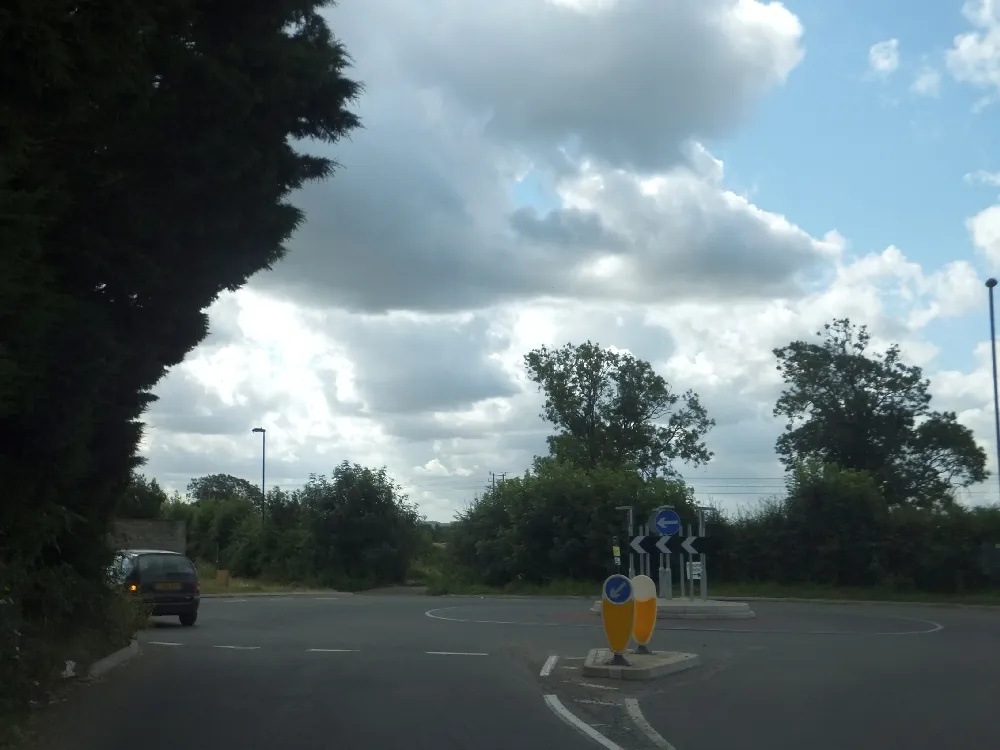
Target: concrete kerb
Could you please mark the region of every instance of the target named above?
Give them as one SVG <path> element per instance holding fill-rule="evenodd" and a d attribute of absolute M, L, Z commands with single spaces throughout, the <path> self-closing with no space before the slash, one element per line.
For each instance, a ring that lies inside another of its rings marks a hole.
<path fill-rule="evenodd" d="M 629 662 L 629 666 L 611 665 L 613 655 L 608 648 L 590 650 L 584 664 L 582 672 L 584 677 L 629 680 L 649 680 L 687 670 L 700 665 L 700 660 L 697 654 L 663 651 L 655 651 L 650 654 L 638 654 L 633 651 L 628 652 L 624 655 Z"/>
<path fill-rule="evenodd" d="M 745 601 L 723 601 L 712 599 L 707 601 L 683 599 L 657 599 L 657 619 L 750 619 L 755 617 L 755 613 Z M 593 604 L 590 611 L 596 614 L 600 614 L 602 604 L 598 601 Z"/>
<path fill-rule="evenodd" d="M 129 645 L 107 656 L 92 663 L 83 677 L 84 680 L 91 680 L 102 676 L 133 658 L 137 656 L 140 652 L 140 646 L 137 638 L 133 638 Z"/>

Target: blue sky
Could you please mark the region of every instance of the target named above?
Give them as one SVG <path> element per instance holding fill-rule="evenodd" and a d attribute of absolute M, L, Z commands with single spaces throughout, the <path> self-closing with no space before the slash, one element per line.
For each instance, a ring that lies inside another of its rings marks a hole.
<path fill-rule="evenodd" d="M 977 170 L 1000 171 L 995 105 L 975 114 L 974 105 L 987 93 L 950 79 L 943 60 L 955 36 L 971 29 L 960 2 L 873 0 L 863 3 L 839 3 L 828 0 L 792 0 L 784 4 L 798 16 L 805 28 L 806 56 L 785 84 L 766 97 L 748 123 L 730 137 L 708 143 L 713 153 L 725 162 L 727 188 L 747 193 L 760 208 L 783 214 L 816 237 L 835 229 L 849 241 L 848 255 L 863 255 L 895 245 L 929 272 L 953 260 L 969 260 L 987 277 L 986 267 L 970 242 L 964 221 L 994 202 L 998 187 L 968 184 L 962 177 Z M 936 319 L 926 330 L 942 349 L 936 365 L 945 369 L 973 368 L 972 347 L 988 333 L 985 317 Z M 885 81 L 866 77 L 869 49 L 875 42 L 899 39 L 900 65 Z M 514 188 L 515 201 L 546 211 L 559 205 L 544 176 L 531 174 Z M 940 95 L 934 98 L 915 95 L 909 88 L 920 71 L 929 66 L 942 73 Z"/>

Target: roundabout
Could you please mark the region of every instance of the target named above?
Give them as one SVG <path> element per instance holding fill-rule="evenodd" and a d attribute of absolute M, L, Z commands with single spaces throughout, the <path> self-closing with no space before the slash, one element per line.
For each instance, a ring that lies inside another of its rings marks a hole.
<path fill-rule="evenodd" d="M 945 626 L 932 619 L 907 614 L 884 612 L 879 608 L 860 605 L 834 605 L 761 602 L 757 605 L 757 617 L 724 624 L 698 619 L 682 620 L 660 619 L 656 627 L 656 632 L 723 633 L 773 635 L 858 636 L 908 636 L 929 635 L 943 630 Z M 435 608 L 426 611 L 425 616 L 434 620 L 485 626 L 516 626 L 546 628 L 572 628 L 591 629 L 596 642 L 602 641 L 600 619 L 595 617 L 588 600 L 508 600 L 492 599 Z"/>

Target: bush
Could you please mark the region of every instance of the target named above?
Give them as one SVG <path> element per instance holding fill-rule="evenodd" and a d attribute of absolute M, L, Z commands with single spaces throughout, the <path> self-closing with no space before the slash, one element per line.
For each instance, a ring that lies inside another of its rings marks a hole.
<path fill-rule="evenodd" d="M 24 719 L 33 705 L 43 701 L 55 683 L 60 679 L 68 660 L 76 663 L 76 675 L 84 672 L 93 661 L 127 645 L 146 619 L 146 613 L 129 597 L 101 577 L 96 580 L 82 576 L 66 564 L 43 570 L 7 565 L 0 572 L 0 579 L 6 582 L 0 600 L 0 747 L 17 739 Z"/>

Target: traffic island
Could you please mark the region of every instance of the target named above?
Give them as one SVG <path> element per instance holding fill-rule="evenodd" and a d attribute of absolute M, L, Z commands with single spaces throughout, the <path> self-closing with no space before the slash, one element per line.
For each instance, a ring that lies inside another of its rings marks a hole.
<path fill-rule="evenodd" d="M 657 619 L 749 619 L 755 617 L 755 613 L 746 602 L 678 598 L 676 599 L 657 599 Z M 601 602 L 597 601 L 590 610 L 596 614 L 601 614 Z"/>
<path fill-rule="evenodd" d="M 584 677 L 629 680 L 649 680 L 687 670 L 701 665 L 697 654 L 666 651 L 657 651 L 646 654 L 629 651 L 624 654 L 627 665 L 613 664 L 615 654 L 608 649 L 590 649 L 582 670 Z"/>

